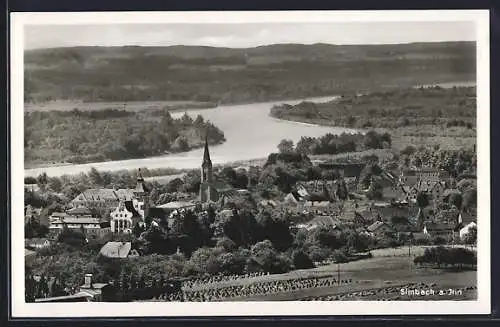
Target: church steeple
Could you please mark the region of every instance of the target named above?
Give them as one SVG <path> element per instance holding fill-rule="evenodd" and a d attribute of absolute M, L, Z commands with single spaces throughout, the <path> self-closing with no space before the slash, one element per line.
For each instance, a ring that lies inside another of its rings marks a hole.
<path fill-rule="evenodd" d="M 205 202 L 208 200 L 212 199 L 212 188 L 213 176 L 212 163 L 210 157 L 208 142 L 208 139 L 206 135 L 205 139 L 205 143 L 203 159 L 201 166 L 201 177 L 200 196 L 200 201 Z"/>
<path fill-rule="evenodd" d="M 209 137 L 205 136 L 205 141 L 204 152 L 202 166 L 208 165 L 206 166 L 212 166 L 212 163 L 210 157 L 208 142 L 208 138 Z"/>
<path fill-rule="evenodd" d="M 137 182 L 136 187 L 133 191 L 134 195 L 137 197 L 142 197 L 148 195 L 149 195 L 149 190 L 145 183 L 144 179 L 141 172 L 141 171 L 140 167 L 138 170 L 137 177 Z"/>
<path fill-rule="evenodd" d="M 134 195 L 137 199 L 142 201 L 142 208 L 141 208 L 144 212 L 144 218 L 148 217 L 149 213 L 150 203 L 150 191 L 146 185 L 143 177 L 141 171 L 139 167 L 137 174 L 137 182 L 136 187 L 133 191 Z"/>

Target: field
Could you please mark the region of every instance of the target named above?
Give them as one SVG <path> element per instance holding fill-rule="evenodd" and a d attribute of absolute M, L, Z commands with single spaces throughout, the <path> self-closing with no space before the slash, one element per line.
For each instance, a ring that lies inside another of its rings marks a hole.
<path fill-rule="evenodd" d="M 476 283 L 476 271 L 453 272 L 437 269 L 415 267 L 408 257 L 399 256 L 397 257 L 381 257 L 340 264 L 340 279 L 352 279 L 354 283 L 332 287 L 314 288 L 290 292 L 264 295 L 244 298 L 234 298 L 233 301 L 271 301 L 311 300 L 311 298 L 324 297 L 333 295 L 338 296 L 338 300 L 382 300 L 387 297 L 388 299 L 398 294 L 385 294 L 391 287 L 398 291 L 403 287 L 412 287 L 422 283 L 421 288 L 446 289 L 460 289 L 466 287 L 474 287 Z M 296 271 L 289 274 L 265 276 L 269 280 L 297 278 L 305 276 L 319 276 L 336 275 L 338 266 L 334 264 L 305 271 Z M 476 296 L 474 290 L 469 290 L 461 295 L 438 297 L 442 300 L 448 299 L 459 300 L 471 299 Z M 370 290 L 381 290 L 377 293 L 363 296 L 347 296 L 354 292 L 367 291 Z M 411 296 L 400 296 L 399 300 L 412 300 Z M 425 300 L 431 300 L 427 296 Z"/>
<path fill-rule="evenodd" d="M 402 127 L 391 129 L 374 129 L 379 132 L 389 132 L 392 137 L 392 148 L 396 150 L 401 150 L 408 146 L 426 146 L 430 147 L 438 145 L 442 150 L 448 150 L 471 149 L 476 143 L 476 129 L 469 129 L 465 127 L 454 127 L 444 128 L 439 125 L 421 125 L 419 126 L 414 126 Z"/>

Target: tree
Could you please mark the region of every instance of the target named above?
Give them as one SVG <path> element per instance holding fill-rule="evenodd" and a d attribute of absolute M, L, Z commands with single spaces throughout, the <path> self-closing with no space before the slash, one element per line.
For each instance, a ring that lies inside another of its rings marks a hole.
<path fill-rule="evenodd" d="M 429 200 L 428 196 L 426 192 L 419 192 L 416 198 L 417 206 L 422 209 L 428 206 L 429 204 Z"/>
<path fill-rule="evenodd" d="M 464 192 L 462 202 L 462 207 L 464 210 L 468 210 L 473 209 L 477 206 L 477 190 L 475 189 L 471 189 Z"/>
<path fill-rule="evenodd" d="M 189 149 L 189 145 L 187 140 L 185 137 L 181 136 L 180 136 L 176 138 L 172 146 L 172 150 L 178 152 L 183 152 L 188 150 Z"/>
<path fill-rule="evenodd" d="M 298 250 L 298 251 L 293 252 L 292 257 L 293 265 L 294 265 L 296 269 L 305 269 L 314 268 L 315 266 L 311 259 L 302 251 Z"/>
<path fill-rule="evenodd" d="M 169 193 L 179 192 L 181 186 L 184 184 L 181 178 L 176 178 L 172 180 L 171 180 L 167 183 L 166 190 Z"/>
<path fill-rule="evenodd" d="M 453 193 L 449 195 L 449 201 L 448 201 L 451 206 L 454 206 L 459 209 L 462 208 L 462 204 L 463 200 L 462 195 L 461 193 Z"/>
<path fill-rule="evenodd" d="M 294 151 L 294 145 L 292 140 L 287 139 L 283 139 L 279 144 L 278 147 L 279 153 L 290 153 Z"/>
<path fill-rule="evenodd" d="M 346 200 L 349 194 L 348 193 L 346 182 L 343 178 L 337 185 L 336 193 L 337 197 L 338 198 L 342 200 Z"/>
<path fill-rule="evenodd" d="M 96 168 L 92 167 L 89 172 L 88 175 L 92 185 L 97 186 L 103 186 L 103 179 L 100 173 Z"/>

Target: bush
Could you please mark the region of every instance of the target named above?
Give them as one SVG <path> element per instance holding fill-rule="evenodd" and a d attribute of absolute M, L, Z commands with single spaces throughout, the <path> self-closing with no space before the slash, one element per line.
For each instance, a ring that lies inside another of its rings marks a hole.
<path fill-rule="evenodd" d="M 307 269 L 315 267 L 315 266 L 311 259 L 302 251 L 295 251 L 292 255 L 293 265 L 294 265 L 296 269 Z"/>
<path fill-rule="evenodd" d="M 332 255 L 332 259 L 337 263 L 343 263 L 348 262 L 348 258 L 345 252 L 341 250 L 335 250 Z"/>

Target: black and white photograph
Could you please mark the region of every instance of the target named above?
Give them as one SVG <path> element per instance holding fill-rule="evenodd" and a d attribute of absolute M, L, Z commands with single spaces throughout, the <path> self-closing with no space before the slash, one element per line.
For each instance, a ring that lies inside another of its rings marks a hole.
<path fill-rule="evenodd" d="M 11 245 L 13 315 L 50 317 L 111 316 L 297 315 L 439 313 L 489 313 L 490 308 L 489 25 L 488 11 L 430 11 L 320 12 L 214 12 L 16 13 L 11 15 L 12 104 L 11 108 L 12 190 Z"/>

